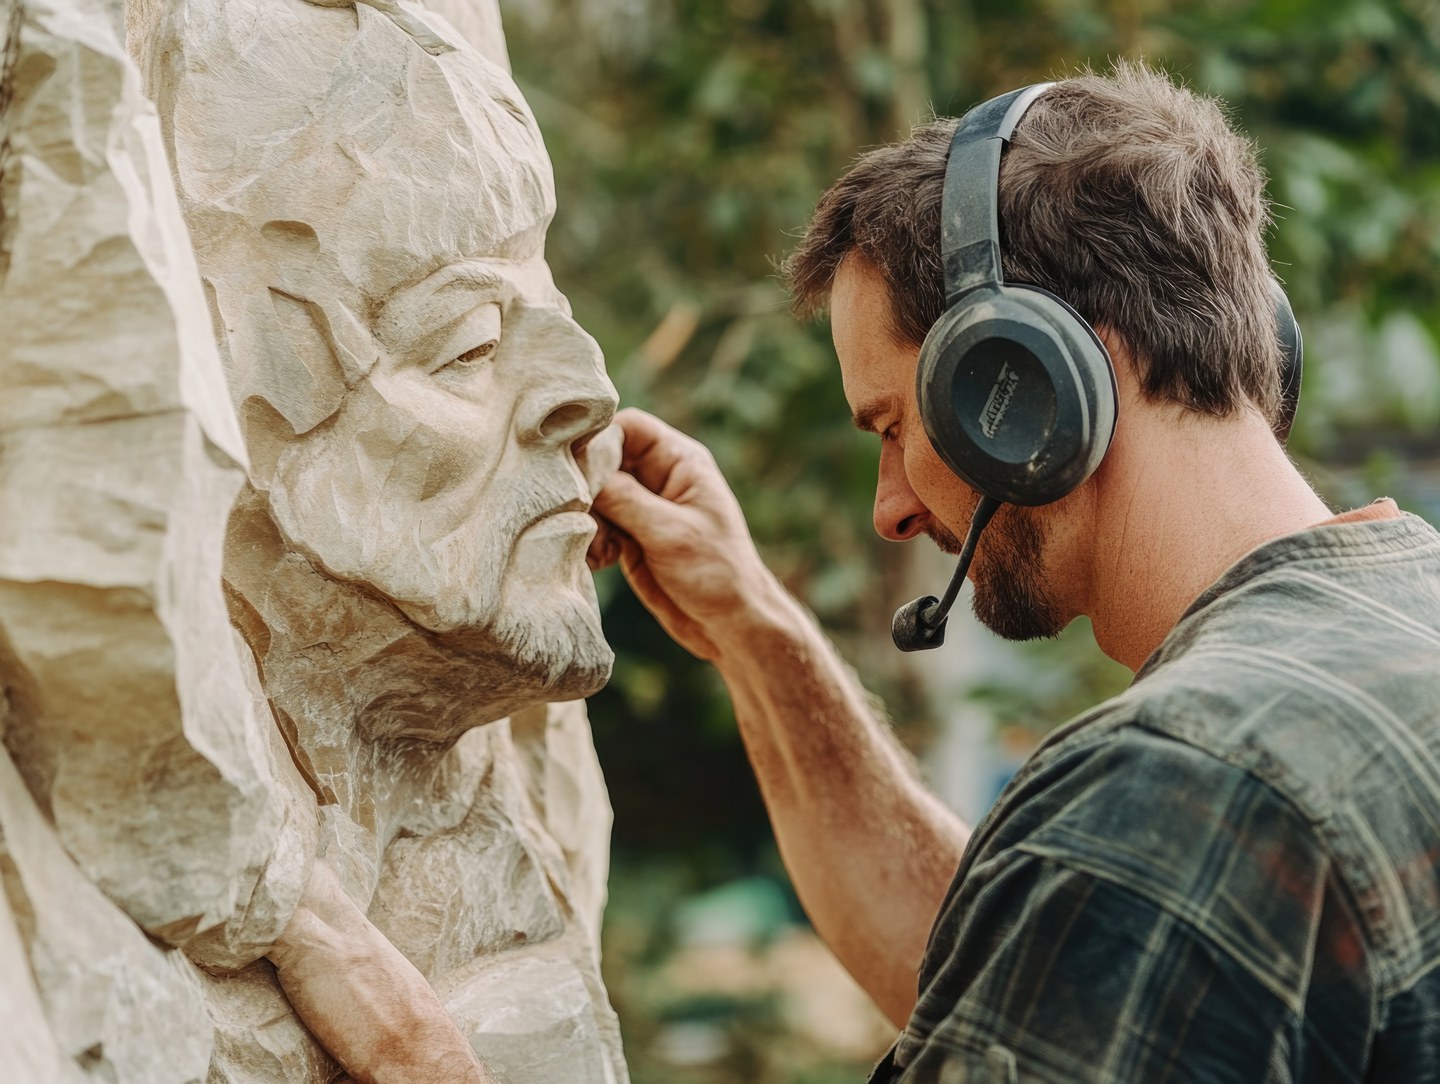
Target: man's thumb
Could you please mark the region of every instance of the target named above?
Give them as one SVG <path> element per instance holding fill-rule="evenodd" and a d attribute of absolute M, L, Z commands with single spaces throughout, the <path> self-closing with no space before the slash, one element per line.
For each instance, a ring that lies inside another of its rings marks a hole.
<path fill-rule="evenodd" d="M 648 490 L 628 472 L 620 470 L 610 476 L 594 501 L 594 511 L 632 537 L 641 540 L 660 517 L 675 511 L 669 502 Z"/>

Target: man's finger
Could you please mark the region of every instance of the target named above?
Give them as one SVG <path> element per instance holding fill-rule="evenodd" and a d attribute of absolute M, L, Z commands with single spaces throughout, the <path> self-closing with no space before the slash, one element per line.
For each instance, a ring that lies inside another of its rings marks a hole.
<path fill-rule="evenodd" d="M 663 493 L 674 468 L 701 447 L 691 438 L 653 415 L 636 408 L 625 408 L 616 414 L 614 423 L 625 434 L 620 468 L 639 480 L 642 485 L 654 493 Z"/>
<path fill-rule="evenodd" d="M 652 492 L 627 471 L 621 470 L 612 475 L 595 499 L 593 511 L 631 537 L 640 538 L 650 533 L 656 523 L 676 513 L 675 505 Z"/>
<path fill-rule="evenodd" d="M 597 515 L 592 517 L 598 525 L 596 534 L 587 550 L 586 561 L 591 571 L 598 571 L 614 564 L 620 558 L 620 530 L 601 516 Z"/>
<path fill-rule="evenodd" d="M 713 659 L 716 654 L 714 645 L 695 622 L 686 615 L 658 582 L 646 561 L 643 550 L 633 539 L 625 538 L 621 542 L 621 568 L 633 592 L 672 638 L 688 651 L 702 659 Z"/>

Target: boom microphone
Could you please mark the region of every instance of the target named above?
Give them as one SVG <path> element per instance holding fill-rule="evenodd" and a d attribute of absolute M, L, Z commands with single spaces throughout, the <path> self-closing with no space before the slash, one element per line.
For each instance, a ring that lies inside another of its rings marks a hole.
<path fill-rule="evenodd" d="M 892 621 L 892 638 L 897 648 L 907 652 L 932 649 L 943 645 L 949 612 L 957 598 L 971 563 L 980 535 L 1002 502 L 985 495 L 976 507 L 968 533 L 960 552 L 956 569 L 942 599 L 927 595 L 906 604 L 897 610 Z"/>

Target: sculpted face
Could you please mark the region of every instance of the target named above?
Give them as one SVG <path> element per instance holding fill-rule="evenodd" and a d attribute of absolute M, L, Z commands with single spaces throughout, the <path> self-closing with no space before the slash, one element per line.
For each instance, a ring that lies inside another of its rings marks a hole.
<path fill-rule="evenodd" d="M 581 696 L 606 676 L 610 656 L 601 632 L 593 584 L 583 558 L 595 526 L 587 511 L 604 475 L 589 441 L 610 422 L 616 400 L 595 341 L 574 323 L 537 252 L 525 261 L 472 259 L 450 264 L 386 301 L 376 324 L 381 359 L 325 425 L 289 442 L 280 454 L 270 492 L 273 514 L 283 533 L 333 577 L 372 586 L 388 597 L 415 623 L 435 633 L 484 630 L 504 654 Z"/>
<path fill-rule="evenodd" d="M 195 0 L 174 110 L 178 173 L 252 462 L 251 474 L 287 544 L 336 581 L 382 596 L 425 633 L 503 674 L 509 702 L 515 702 L 517 675 L 527 675 L 535 699 L 567 699 L 591 693 L 608 675 L 610 660 L 584 555 L 594 527 L 586 511 L 619 453 L 602 437 L 617 401 L 596 343 L 573 321 L 543 259 L 544 236 L 555 205 L 549 164 L 534 121 L 507 74 L 417 9 L 319 6 L 288 0 Z M 210 47 L 224 62 L 204 63 Z M 233 41 L 252 43 L 238 57 Z"/>

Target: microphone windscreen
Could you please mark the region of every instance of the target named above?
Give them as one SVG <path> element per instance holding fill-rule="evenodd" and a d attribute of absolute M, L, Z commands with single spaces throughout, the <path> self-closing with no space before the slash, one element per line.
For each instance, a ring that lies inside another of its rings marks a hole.
<path fill-rule="evenodd" d="M 898 649 L 908 652 L 937 648 L 943 644 L 948 617 L 941 619 L 933 628 L 926 620 L 927 613 L 939 605 L 939 599 L 929 594 L 909 602 L 897 610 L 892 621 L 892 638 Z"/>

